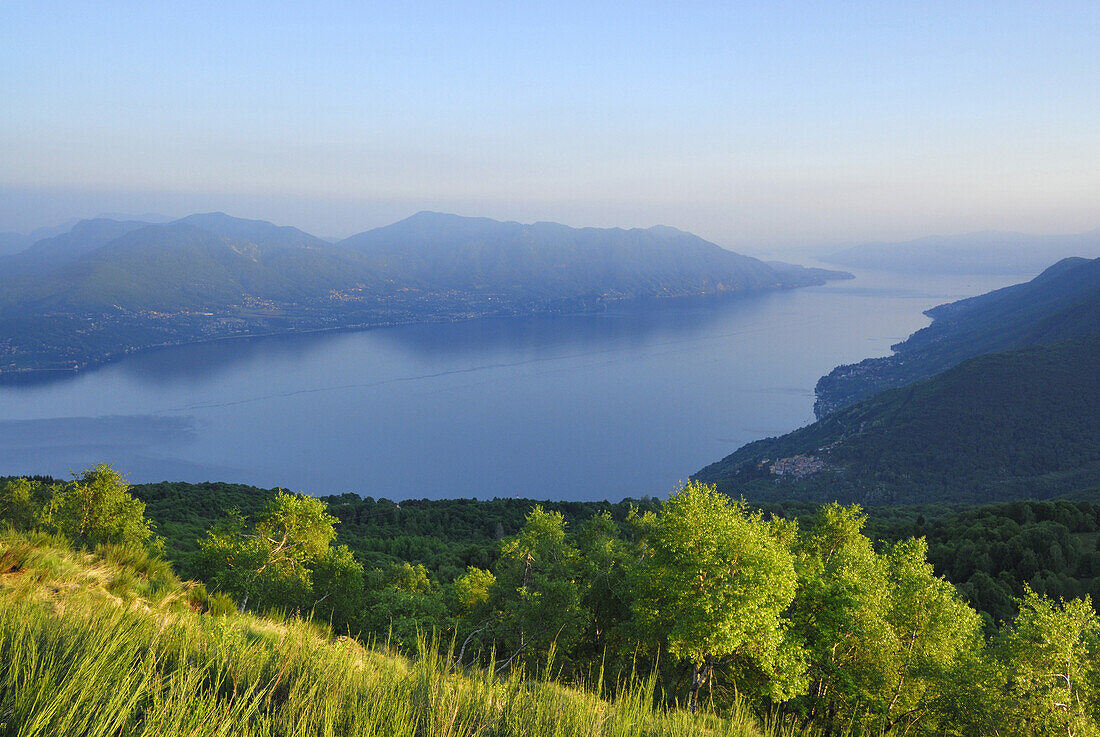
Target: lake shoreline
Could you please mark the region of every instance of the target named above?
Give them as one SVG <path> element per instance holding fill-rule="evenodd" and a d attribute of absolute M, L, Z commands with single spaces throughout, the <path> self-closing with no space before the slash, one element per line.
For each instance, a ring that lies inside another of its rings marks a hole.
<path fill-rule="evenodd" d="M 928 322 L 922 311 L 951 299 L 983 292 L 1004 283 L 956 279 L 917 283 L 902 277 L 860 274 L 856 281 L 831 282 L 818 288 L 662 299 L 616 301 L 600 311 L 484 316 L 480 318 L 365 329 L 234 337 L 146 350 L 80 373 L 0 385 L 0 420 L 10 442 L 0 444 L 0 474 L 47 473 L 64 478 L 69 471 L 109 461 L 135 484 L 172 478 L 193 483 L 214 479 L 263 487 L 282 486 L 320 495 L 348 492 L 378 498 L 489 498 L 614 499 L 665 494 L 696 470 L 754 440 L 782 434 L 813 420 L 813 384 L 835 365 L 889 352 L 891 346 Z"/>
<path fill-rule="evenodd" d="M 613 297 L 599 296 L 590 308 L 573 309 L 511 310 L 491 311 L 478 314 L 455 314 L 324 327 L 240 334 L 218 335 L 202 338 L 163 342 L 134 348 L 97 358 L 88 358 L 81 364 L 71 367 L 32 367 L 0 370 L 0 385 L 14 386 L 73 378 L 132 357 L 160 350 L 215 343 L 281 337 L 360 332 L 380 329 L 419 325 L 460 323 L 495 318 L 520 318 L 556 315 L 585 315 L 603 312 L 616 305 L 655 303 L 671 303 L 692 299 L 715 300 L 739 299 L 750 296 L 798 290 L 823 286 L 830 281 L 844 281 L 857 278 L 846 272 L 837 272 L 847 275 L 830 278 L 820 283 L 764 289 L 723 291 L 668 295 L 653 295 L 634 297 Z"/>

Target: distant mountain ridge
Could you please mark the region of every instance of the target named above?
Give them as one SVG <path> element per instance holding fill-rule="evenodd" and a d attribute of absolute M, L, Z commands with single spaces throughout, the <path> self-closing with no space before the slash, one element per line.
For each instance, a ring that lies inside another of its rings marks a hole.
<path fill-rule="evenodd" d="M 463 319 L 491 314 L 522 314 L 539 311 L 596 309 L 613 300 L 793 288 L 851 275 L 784 264 L 778 269 L 673 228 L 623 229 L 572 228 L 552 223 L 521 224 L 427 212 L 333 243 L 291 227 L 215 213 L 195 214 L 164 224 L 102 219 L 78 222 L 69 232 L 43 240 L 17 254 L 0 259 L 0 373 L 43 368 L 72 369 L 146 347 L 226 336 L 347 328 L 429 320 Z"/>
<path fill-rule="evenodd" d="M 250 220 L 233 217 L 220 212 L 189 215 L 173 222 L 197 227 L 226 238 L 245 241 L 270 246 L 323 248 L 329 246 L 329 242 L 291 226 L 278 226 L 266 221 L 258 220 Z"/>
<path fill-rule="evenodd" d="M 756 259 L 733 253 L 689 233 L 665 226 L 642 229 L 575 228 L 548 222 L 521 224 L 423 211 L 400 222 L 353 236 L 338 245 L 362 256 L 371 270 L 445 288 L 463 290 L 516 291 L 535 296 L 602 294 L 629 296 L 653 296 L 791 287 L 814 283 L 820 278 L 807 270 L 781 272 Z"/>
<path fill-rule="evenodd" d="M 859 363 L 839 366 L 820 379 L 816 387 L 815 413 L 819 418 L 883 390 L 906 385 L 943 371 L 969 358 L 988 353 L 1046 344 L 1100 332 L 1100 259 L 1069 258 L 1058 262 L 1030 281 L 971 298 L 935 307 L 925 312 L 934 322 L 893 347 L 894 353 L 886 357 L 867 359 Z"/>
<path fill-rule="evenodd" d="M 877 242 L 856 245 L 821 258 L 825 262 L 845 267 L 922 273 L 967 274 L 1005 274 L 1034 275 L 1054 261 L 1073 256 L 1100 257 L 1100 228 L 1083 233 L 1060 235 L 1034 235 L 1011 232 L 985 231 L 953 236 L 931 236 L 903 242 Z"/>
<path fill-rule="evenodd" d="M 38 227 L 29 233 L 6 232 L 0 233 L 0 257 L 7 255 L 18 253 L 38 241 L 68 232 L 79 220 L 74 218 L 58 225 Z"/>
<path fill-rule="evenodd" d="M 5 278 L 43 273 L 76 259 L 99 248 L 131 231 L 146 227 L 148 223 L 137 221 L 118 221 L 107 219 L 80 220 L 67 232 L 37 241 L 21 252 L 0 259 L 0 273 Z"/>
<path fill-rule="evenodd" d="M 45 226 L 37 228 L 28 233 L 6 232 L 0 233 L 0 267 L 1 269 L 3 256 L 14 255 L 43 240 L 70 232 L 83 219 L 73 218 L 57 225 Z M 150 224 L 168 222 L 174 219 L 163 215 L 152 213 L 137 215 L 114 213 L 104 213 L 91 218 L 84 218 L 83 220 L 137 221 Z"/>

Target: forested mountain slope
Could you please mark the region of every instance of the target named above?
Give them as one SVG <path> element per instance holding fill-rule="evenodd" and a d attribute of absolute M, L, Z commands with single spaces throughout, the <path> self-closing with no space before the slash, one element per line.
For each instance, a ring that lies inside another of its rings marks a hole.
<path fill-rule="evenodd" d="M 784 436 L 756 441 L 700 471 L 696 477 L 755 500 L 801 499 L 855 501 L 867 504 L 957 502 L 975 503 L 1046 497 L 1100 484 L 1100 338 L 1095 336 L 974 358 L 925 381 L 875 395 Z"/>
<path fill-rule="evenodd" d="M 1056 263 L 1031 281 L 956 302 L 938 306 L 926 312 L 934 322 L 893 347 L 894 355 L 868 359 L 856 364 L 839 366 L 818 381 L 815 413 L 820 417 L 885 389 L 902 386 L 940 372 L 968 358 L 988 353 L 1044 344 L 1100 332 L 1100 259 L 1069 258 Z"/>

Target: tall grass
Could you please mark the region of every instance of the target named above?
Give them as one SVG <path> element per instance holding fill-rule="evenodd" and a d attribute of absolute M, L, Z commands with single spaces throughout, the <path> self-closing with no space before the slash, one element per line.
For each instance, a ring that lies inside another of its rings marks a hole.
<path fill-rule="evenodd" d="M 325 628 L 294 619 L 279 623 L 248 615 L 211 616 L 192 611 L 178 583 L 173 594 L 169 576 L 152 562 L 107 549 L 92 556 L 59 549 L 56 540 L 0 537 L 0 735 L 91 737 L 153 735 L 225 736 L 374 735 L 421 737 L 610 737 L 704 735 L 745 737 L 760 734 L 746 711 L 722 718 L 654 707 L 654 679 L 634 678 L 612 703 L 593 693 L 567 687 L 539 677 L 499 679 L 487 670 L 453 673 L 450 657 L 432 642 L 420 648 L 423 656 L 410 660 L 368 650 L 352 639 L 331 637 Z"/>

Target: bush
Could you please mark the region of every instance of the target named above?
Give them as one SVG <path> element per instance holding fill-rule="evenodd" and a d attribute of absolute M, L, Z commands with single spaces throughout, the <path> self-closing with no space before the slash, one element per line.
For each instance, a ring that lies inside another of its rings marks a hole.
<path fill-rule="evenodd" d="M 229 616 L 237 613 L 238 608 L 232 598 L 227 594 L 218 592 L 209 596 L 205 602 L 206 613 L 213 617 Z"/>
<path fill-rule="evenodd" d="M 145 504 L 128 494 L 129 486 L 120 474 L 108 465 L 103 464 L 84 471 L 78 478 L 55 491 L 46 513 L 46 522 L 48 526 L 65 535 L 77 546 L 92 549 L 98 545 L 109 544 L 130 547 L 143 547 L 150 544 L 153 537 L 153 525 L 144 516 Z"/>

